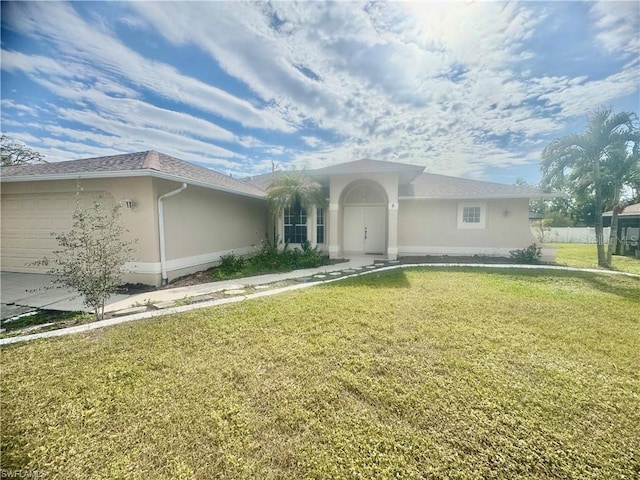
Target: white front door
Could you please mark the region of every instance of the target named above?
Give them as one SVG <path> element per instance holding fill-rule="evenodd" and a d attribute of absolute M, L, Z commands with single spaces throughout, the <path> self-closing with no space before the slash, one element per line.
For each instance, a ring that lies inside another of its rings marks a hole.
<path fill-rule="evenodd" d="M 343 213 L 343 227 L 344 236 L 343 240 L 344 250 L 350 252 L 377 254 L 384 254 L 386 243 L 386 211 L 384 206 L 375 206 L 344 206 Z"/>

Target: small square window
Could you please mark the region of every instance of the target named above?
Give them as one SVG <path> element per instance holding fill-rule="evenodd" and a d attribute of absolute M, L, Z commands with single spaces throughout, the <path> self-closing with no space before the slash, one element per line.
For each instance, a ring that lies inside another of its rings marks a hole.
<path fill-rule="evenodd" d="M 484 229 L 486 226 L 486 206 L 483 202 L 475 203 L 464 203 L 458 204 L 458 212 L 457 225 L 459 229 Z"/>
<path fill-rule="evenodd" d="M 477 206 L 472 207 L 463 207 L 463 217 L 462 219 L 463 223 L 480 223 L 481 207 Z"/>

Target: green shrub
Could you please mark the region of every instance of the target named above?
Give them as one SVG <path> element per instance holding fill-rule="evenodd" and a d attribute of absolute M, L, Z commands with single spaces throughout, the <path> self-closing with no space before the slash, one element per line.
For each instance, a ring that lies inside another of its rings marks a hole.
<path fill-rule="evenodd" d="M 518 249 L 510 251 L 510 257 L 515 263 L 524 264 L 537 264 L 541 263 L 541 247 L 538 247 L 536 243 L 534 243 L 529 246 L 523 249 Z"/>
<path fill-rule="evenodd" d="M 228 275 L 232 275 L 236 273 L 240 272 L 245 268 L 246 260 L 242 257 L 232 252 L 225 255 L 220 256 L 220 264 L 218 268 L 222 274 Z"/>
<path fill-rule="evenodd" d="M 302 250 L 299 254 L 297 261 L 297 268 L 311 268 L 320 266 L 325 263 L 325 257 L 318 251 L 318 246 L 311 248 L 310 242 L 306 241 L 301 244 Z"/>
<path fill-rule="evenodd" d="M 326 264 L 327 257 L 319 251 L 318 246 L 312 248 L 310 242 L 306 241 L 301 244 L 301 249 L 290 247 L 287 242 L 279 249 L 277 238 L 274 242 L 268 239 L 262 240 L 254 255 L 247 260 L 233 253 L 222 256 L 220 264 L 212 273 L 213 279 L 222 279 L 231 277 L 246 276 L 272 272 L 281 272 L 304 268 L 314 268 Z"/>
<path fill-rule="evenodd" d="M 255 272 L 266 271 L 277 271 L 281 266 L 281 260 L 279 257 L 278 244 L 277 237 L 274 242 L 267 238 L 262 240 L 259 248 L 255 255 L 249 259 L 249 266 L 251 270 Z M 284 251 L 288 250 L 288 245 L 285 243 Z"/>

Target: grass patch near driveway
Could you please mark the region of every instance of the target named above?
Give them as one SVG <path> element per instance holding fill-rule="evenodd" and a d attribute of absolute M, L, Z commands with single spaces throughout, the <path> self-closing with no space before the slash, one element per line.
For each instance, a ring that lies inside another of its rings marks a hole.
<path fill-rule="evenodd" d="M 71 326 L 89 321 L 93 318 L 82 312 L 68 312 L 49 310 L 38 310 L 38 311 L 12 319 L 5 319 L 0 322 L 0 327 L 5 331 L 0 334 L 0 338 L 18 335 L 28 330 L 46 331 L 50 329 Z M 42 329 L 38 327 L 45 325 Z"/>
<path fill-rule="evenodd" d="M 93 331 L 83 334 L 2 348 L 2 466 L 5 470 L 40 471 L 48 478 L 357 479 L 418 478 L 636 478 L 640 472 L 640 369 L 640 279 L 584 272 L 457 269 L 432 268 L 382 272 L 272 297 Z"/>
<path fill-rule="evenodd" d="M 560 265 L 584 268 L 599 268 L 597 262 L 597 246 L 594 244 L 547 244 L 548 247 L 557 249 L 556 263 Z M 640 274 L 640 259 L 630 256 L 612 255 L 612 269 L 629 273 Z"/>

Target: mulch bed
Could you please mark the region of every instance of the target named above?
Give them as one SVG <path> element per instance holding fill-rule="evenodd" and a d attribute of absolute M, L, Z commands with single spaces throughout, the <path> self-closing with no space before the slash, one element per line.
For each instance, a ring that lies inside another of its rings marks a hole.
<path fill-rule="evenodd" d="M 450 256 L 446 255 L 438 256 L 429 256 L 405 256 L 398 259 L 399 264 L 430 263 L 428 264 L 449 263 L 495 264 L 514 263 L 511 258 L 503 257 L 477 256 Z M 164 289 L 181 287 L 213 282 L 212 273 L 216 267 L 183 276 L 172 281 L 167 285 L 161 287 L 158 289 Z M 128 290 L 121 293 L 143 293 L 156 290 L 153 286 L 138 284 L 133 285 L 127 284 Z M 328 262 L 331 265 L 348 262 L 348 259 L 333 259 Z M 387 263 L 383 261 L 375 263 Z"/>

